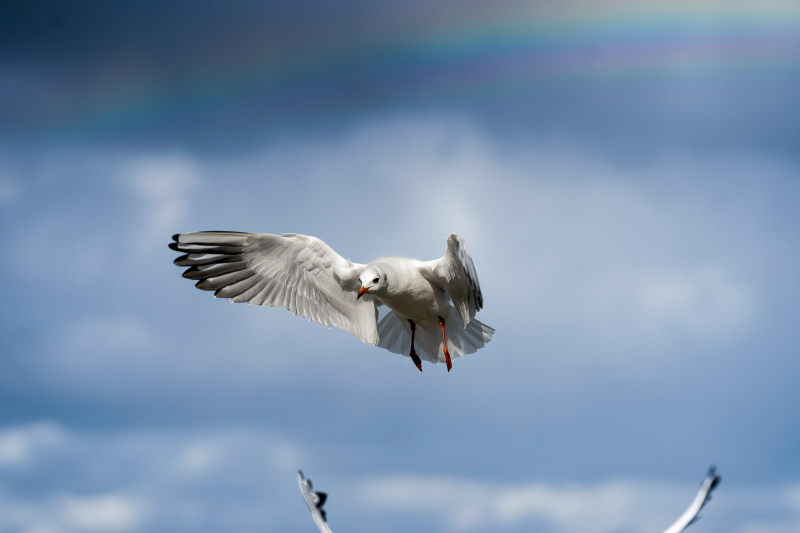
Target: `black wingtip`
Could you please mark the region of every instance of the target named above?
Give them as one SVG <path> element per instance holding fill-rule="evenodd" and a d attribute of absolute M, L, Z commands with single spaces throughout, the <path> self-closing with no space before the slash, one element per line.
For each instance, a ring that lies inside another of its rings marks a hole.
<path fill-rule="evenodd" d="M 172 238 L 175 242 L 179 242 L 179 238 L 181 234 L 174 234 L 172 237 Z"/>
<path fill-rule="evenodd" d="M 710 500 L 710 495 L 713 490 L 717 487 L 721 480 L 721 476 L 716 473 L 717 469 L 715 465 L 712 465 L 709 469 L 704 480 L 710 477 L 711 479 L 708 490 L 709 498 Z"/>
<path fill-rule="evenodd" d="M 181 274 L 183 278 L 190 279 L 197 279 L 193 277 L 193 273 L 199 271 L 199 270 L 196 266 L 192 266 L 186 270 Z"/>
<path fill-rule="evenodd" d="M 222 289 L 212 289 L 202 285 L 209 280 L 203 279 L 196 282 L 195 286 L 196 288 L 201 290 L 208 291 L 214 290 L 215 292 L 214 296 L 216 297 L 216 293 Z"/>

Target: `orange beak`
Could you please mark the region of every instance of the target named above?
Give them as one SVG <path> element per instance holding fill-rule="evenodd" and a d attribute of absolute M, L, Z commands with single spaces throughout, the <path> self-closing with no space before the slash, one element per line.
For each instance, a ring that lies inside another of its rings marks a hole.
<path fill-rule="evenodd" d="M 369 291 L 369 289 L 362 286 L 358 293 L 357 300 L 362 296 Z"/>

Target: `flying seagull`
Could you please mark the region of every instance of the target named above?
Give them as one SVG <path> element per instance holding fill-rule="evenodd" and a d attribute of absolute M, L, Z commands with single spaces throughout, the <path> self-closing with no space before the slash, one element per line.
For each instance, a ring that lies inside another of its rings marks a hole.
<path fill-rule="evenodd" d="M 711 498 L 711 493 L 719 483 L 721 479 L 716 473 L 716 469 L 712 465 L 703 481 L 696 497 L 684 513 L 670 526 L 662 533 L 679 533 L 694 522 L 699 519 L 699 512 Z"/>
<path fill-rule="evenodd" d="M 302 470 L 299 470 L 297 477 L 298 485 L 315 522 L 321 533 L 332 533 L 327 523 L 326 513 L 322 508 L 327 498 L 327 494 L 322 492 L 312 492 L 312 481 L 304 477 Z"/>
<path fill-rule="evenodd" d="M 296 234 L 279 235 L 215 231 L 175 234 L 169 248 L 185 253 L 174 261 L 177 266 L 187 267 L 182 276 L 197 281 L 196 288 L 213 291 L 216 297 L 262 306 L 287 308 L 291 313 L 330 327 L 334 326 L 348 331 L 366 343 L 384 348 L 393 353 L 408 355 L 421 372 L 423 359 L 432 363 L 445 362 L 450 372 L 453 359 L 475 352 L 490 341 L 495 330 L 473 318 L 484 304 L 474 265 L 462 238 L 454 233 L 448 237 L 446 251 L 441 258 L 426 262 L 398 256 L 380 257 L 365 265 L 346 260 L 318 238 Z M 391 309 L 378 324 L 377 306 L 383 304 Z"/>

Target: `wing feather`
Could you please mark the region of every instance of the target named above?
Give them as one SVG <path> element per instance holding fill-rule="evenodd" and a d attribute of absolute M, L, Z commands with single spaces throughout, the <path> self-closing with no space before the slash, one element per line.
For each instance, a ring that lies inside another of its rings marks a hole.
<path fill-rule="evenodd" d="M 663 533 L 679 533 L 693 523 L 698 520 L 700 511 L 711 498 L 711 493 L 720 482 L 720 476 L 716 474 L 716 468 L 712 466 L 705 477 L 695 498 L 683 514 L 671 525 Z"/>
<path fill-rule="evenodd" d="M 235 280 L 230 284 L 220 288 L 215 291 L 214 296 L 220 298 L 228 298 L 232 300 L 247 291 L 256 285 L 260 281 L 254 274 L 250 273 L 251 275 L 237 281 Z"/>
<path fill-rule="evenodd" d="M 428 268 L 422 272 L 427 279 L 443 288 L 463 319 L 465 329 L 484 304 L 476 270 L 472 259 L 466 249 L 464 240 L 456 234 L 451 234 L 447 240 L 447 248 L 442 258 L 424 263 Z"/>
<path fill-rule="evenodd" d="M 243 261 L 236 261 L 238 262 L 224 263 L 220 263 L 205 265 L 193 266 L 185 271 L 182 275 L 184 278 L 191 279 L 205 279 L 211 276 L 217 276 L 243 270 L 247 267 L 247 263 Z"/>
<path fill-rule="evenodd" d="M 211 275 L 215 277 L 207 277 L 196 284 L 196 288 L 203 290 L 216 290 L 225 288 L 234 285 L 255 275 L 255 272 L 248 269 L 244 269 L 217 276 L 213 274 Z"/>
<path fill-rule="evenodd" d="M 258 279 L 254 285 L 250 288 L 236 297 L 232 298 L 232 302 L 237 303 L 247 303 L 254 299 L 264 288 L 267 284 L 267 280 Z"/>
<path fill-rule="evenodd" d="M 201 265 L 214 264 L 224 262 L 240 261 L 242 259 L 241 255 L 234 254 L 228 255 L 229 254 L 196 253 L 181 256 L 175 259 L 174 263 L 178 266 L 184 266 Z"/>
<path fill-rule="evenodd" d="M 274 307 L 284 307 L 292 313 L 329 327 L 333 325 L 350 332 L 365 342 L 374 345 L 378 343 L 377 312 L 375 302 L 369 298 L 356 299 L 358 284 L 357 279 L 365 266 L 345 260 L 318 238 L 295 234 L 274 235 L 233 232 L 198 232 L 174 235 L 170 248 L 184 254 L 173 261 L 177 266 L 187 267 L 182 276 L 197 281 L 196 287 L 203 290 L 215 291 L 215 297 L 230 298 L 232 302 Z"/>

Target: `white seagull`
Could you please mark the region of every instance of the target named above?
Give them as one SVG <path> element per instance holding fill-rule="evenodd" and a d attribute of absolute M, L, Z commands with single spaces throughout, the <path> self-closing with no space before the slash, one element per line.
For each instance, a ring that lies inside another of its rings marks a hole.
<path fill-rule="evenodd" d="M 670 526 L 662 533 L 679 533 L 694 522 L 699 519 L 699 512 L 711 498 L 711 493 L 721 480 L 720 476 L 716 474 L 716 469 L 712 465 L 703 481 L 696 497 L 684 513 Z"/>
<path fill-rule="evenodd" d="M 182 277 L 198 280 L 197 289 L 215 291 L 214 296 L 255 305 L 286 308 L 292 313 L 329 327 L 334 326 L 348 331 L 366 343 L 384 348 L 394 353 L 407 354 L 421 372 L 421 359 L 434 363 L 445 362 L 449 371 L 455 358 L 477 351 L 490 341 L 495 330 L 473 318 L 484 304 L 474 265 L 462 238 L 455 234 L 448 236 L 445 254 L 441 258 L 427 262 L 398 256 L 380 257 L 365 265 L 344 259 L 318 238 L 296 234 L 280 235 L 217 231 L 176 234 L 169 248 L 185 253 L 173 262 L 187 268 Z M 378 324 L 378 309 L 380 303 L 392 309 Z"/>
<path fill-rule="evenodd" d="M 311 480 L 304 477 L 302 470 L 299 470 L 297 477 L 298 485 L 308 507 L 312 514 L 312 518 L 319 529 L 321 533 L 332 533 L 327 523 L 326 513 L 322 508 L 327 498 L 327 494 L 322 492 L 316 492 L 312 491 L 312 484 Z"/>

